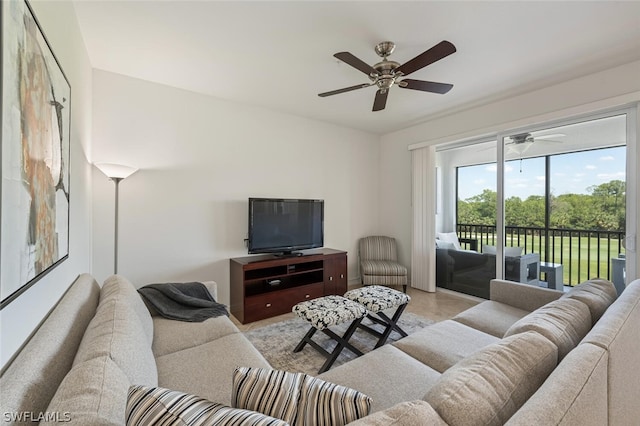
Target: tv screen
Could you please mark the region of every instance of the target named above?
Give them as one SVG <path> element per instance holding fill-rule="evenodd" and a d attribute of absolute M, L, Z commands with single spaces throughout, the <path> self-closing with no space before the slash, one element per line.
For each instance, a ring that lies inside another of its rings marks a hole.
<path fill-rule="evenodd" d="M 323 224 L 324 204 L 323 200 L 299 199 L 249 198 L 248 252 L 252 254 L 257 253 L 279 253 L 290 254 L 295 250 L 323 247 Z"/>

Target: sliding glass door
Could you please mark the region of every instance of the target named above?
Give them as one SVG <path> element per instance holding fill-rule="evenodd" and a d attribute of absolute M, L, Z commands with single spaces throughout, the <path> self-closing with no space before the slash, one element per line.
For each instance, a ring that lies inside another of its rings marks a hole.
<path fill-rule="evenodd" d="M 573 286 L 595 276 L 615 281 L 621 287 L 625 285 L 616 269 L 619 261 L 626 258 L 625 238 L 627 227 L 626 195 L 627 191 L 626 165 L 627 145 L 627 113 L 611 115 L 581 120 L 563 125 L 526 129 L 503 137 L 504 155 L 504 217 L 505 247 L 517 247 L 523 254 L 539 258 L 538 265 L 530 264 L 530 268 L 538 268 L 537 272 L 530 271 L 531 276 L 536 275 L 540 285 L 561 289 L 565 286 Z"/>
<path fill-rule="evenodd" d="M 621 292 L 627 280 L 636 273 L 635 256 L 627 256 L 628 249 L 635 253 L 637 176 L 636 170 L 636 110 L 624 110 L 571 120 L 515 129 L 482 140 L 468 141 L 437 147 L 437 194 L 436 231 L 442 234 L 455 232 L 461 246 L 455 251 L 445 243 L 437 245 L 437 286 L 488 298 L 488 281 L 495 277 L 562 290 L 594 277 L 610 279 Z"/>

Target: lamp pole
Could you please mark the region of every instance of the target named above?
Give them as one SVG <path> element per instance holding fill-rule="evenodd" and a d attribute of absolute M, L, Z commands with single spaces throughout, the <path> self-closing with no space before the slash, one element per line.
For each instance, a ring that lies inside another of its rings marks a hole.
<path fill-rule="evenodd" d="M 130 166 L 108 163 L 96 163 L 95 166 L 111 180 L 115 183 L 115 214 L 114 220 L 115 224 L 114 231 L 114 274 L 118 274 L 118 253 L 119 221 L 119 184 L 121 181 L 137 171 L 138 169 Z"/>
<path fill-rule="evenodd" d="M 119 233 L 118 228 L 119 206 L 119 184 L 121 180 L 122 182 L 123 177 L 114 177 L 110 179 L 113 180 L 115 184 L 115 214 L 114 243 L 114 274 L 118 274 L 118 237 Z"/>

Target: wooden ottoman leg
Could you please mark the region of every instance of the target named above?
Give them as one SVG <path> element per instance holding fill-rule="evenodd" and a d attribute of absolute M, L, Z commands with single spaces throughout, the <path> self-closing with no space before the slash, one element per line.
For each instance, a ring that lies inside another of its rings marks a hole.
<path fill-rule="evenodd" d="M 393 330 L 397 331 L 402 337 L 407 337 L 407 333 L 399 327 L 397 323 L 407 304 L 402 304 L 398 308 L 391 319 L 382 311 L 377 313 L 377 314 L 383 321 L 385 328 L 378 342 L 375 347 L 375 349 L 385 344 L 388 338 Z"/>
<path fill-rule="evenodd" d="M 311 339 L 317 330 L 315 327 L 311 327 L 310 329 L 294 349 L 293 352 L 299 352 L 305 347 L 307 343 L 314 343 Z"/>
<path fill-rule="evenodd" d="M 348 342 L 351 337 L 360 324 L 363 317 L 354 320 L 348 328 L 342 337 L 338 335 L 334 332 L 328 329 L 322 330 L 325 334 L 337 342 L 337 343 L 333 350 L 330 354 L 324 351 L 328 356 L 325 362 L 318 372 L 320 374 L 328 370 L 333 364 L 341 353 L 343 349 L 347 348 L 356 355 L 360 356 L 364 354 Z"/>

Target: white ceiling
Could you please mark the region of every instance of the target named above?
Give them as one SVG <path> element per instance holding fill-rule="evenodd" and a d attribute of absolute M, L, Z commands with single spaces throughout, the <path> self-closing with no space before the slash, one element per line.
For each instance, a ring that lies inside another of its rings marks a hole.
<path fill-rule="evenodd" d="M 302 1 L 98 1 L 74 0 L 77 16 L 93 67 L 238 102 L 381 134 L 399 129 L 434 115 L 534 89 L 640 59 L 640 2 L 583 1 L 556 2 L 497 1 L 493 2 L 369 1 L 352 2 Z M 412 74 L 411 78 L 451 83 L 455 86 L 448 94 L 440 95 L 392 87 L 385 111 L 371 112 L 376 88 L 372 87 L 324 98 L 317 97 L 318 93 L 369 82 L 364 74 L 334 58 L 335 52 L 348 51 L 371 65 L 380 60 L 372 48 L 383 40 L 395 41 L 397 48 L 390 58 L 402 64 L 442 40 L 449 40 L 458 48 L 456 53 Z"/>

